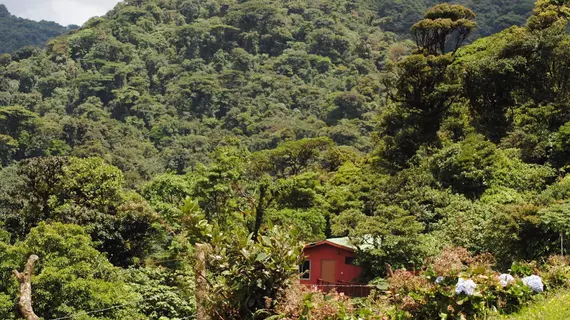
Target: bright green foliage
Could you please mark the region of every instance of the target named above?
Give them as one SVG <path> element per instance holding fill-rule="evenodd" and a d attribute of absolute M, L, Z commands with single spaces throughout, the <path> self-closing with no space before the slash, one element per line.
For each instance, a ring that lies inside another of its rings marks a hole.
<path fill-rule="evenodd" d="M 570 205 L 567 203 L 563 203 L 559 204 L 554 204 L 538 212 L 540 216 L 542 222 L 547 229 L 556 233 L 558 232 L 567 236 L 570 235 L 569 221 L 570 217 Z"/>
<path fill-rule="evenodd" d="M 528 24 L 529 28 L 534 29 L 544 29 L 550 27 L 556 23 L 560 23 L 567 24 L 570 17 L 570 9 L 568 1 L 562 0 L 538 0 L 532 15 L 529 19 Z"/>
<path fill-rule="evenodd" d="M 564 178 L 549 186 L 544 191 L 541 195 L 540 203 L 545 204 L 549 204 L 553 202 L 570 199 L 570 177 L 564 177 Z"/>
<path fill-rule="evenodd" d="M 326 220 L 324 214 L 315 208 L 316 209 L 286 209 L 268 212 L 267 215 L 266 221 L 269 225 L 292 226 L 299 232 L 299 237 L 305 241 L 318 241 L 324 239 L 325 237 Z"/>
<path fill-rule="evenodd" d="M 451 187 L 454 192 L 461 193 L 470 196 L 476 196 L 482 194 L 490 183 L 499 161 L 495 145 L 476 136 L 471 136 L 459 143 L 443 149 L 438 154 L 434 155 L 431 166 L 434 176 L 442 183 L 443 187 Z"/>
<path fill-rule="evenodd" d="M 355 238 L 357 243 L 372 246 L 361 253 L 360 262 L 372 273 L 364 276 L 384 273 L 385 269 L 385 263 L 392 263 L 396 268 L 403 267 L 412 267 L 421 263 L 424 257 L 421 247 L 422 240 L 421 233 L 424 228 L 422 224 L 418 222 L 414 216 L 397 207 L 381 207 L 376 209 L 373 216 L 367 216 L 363 214 L 345 211 L 334 221 L 333 231 L 340 232 L 348 231 L 351 236 Z"/>
<path fill-rule="evenodd" d="M 273 303 L 284 288 L 290 285 L 291 281 L 297 281 L 298 263 L 301 257 L 301 251 L 302 247 L 296 238 L 295 232 L 273 228 L 265 235 L 255 239 L 242 233 L 222 234 L 219 239 L 214 239 L 211 253 L 209 257 L 212 275 L 215 282 L 209 297 L 208 303 L 213 316 L 235 319 L 250 319 L 256 316 L 265 316 L 270 315 L 275 307 Z"/>
<path fill-rule="evenodd" d="M 139 269 L 128 269 L 121 273 L 124 281 L 128 282 L 132 289 L 141 296 L 141 301 L 137 304 L 139 312 L 145 315 L 149 320 L 176 319 L 193 316 L 195 313 L 194 288 L 193 275 L 191 270 L 187 270 L 171 273 L 167 270 L 162 268 L 143 268 Z"/>
<path fill-rule="evenodd" d="M 238 137 L 249 151 L 272 149 L 284 142 L 326 136 L 342 144 L 351 145 L 361 150 L 369 150 L 373 144 L 367 136 L 373 128 L 370 121 L 377 112 L 384 88 L 379 81 L 388 46 L 394 42 L 394 35 L 380 30 L 373 22 L 374 14 L 365 4 L 349 1 L 331 2 L 251 1 L 222 4 L 215 1 L 167 1 L 146 0 L 139 2 L 122 2 L 106 16 L 90 20 L 80 29 L 50 41 L 46 50 L 30 50 L 12 58 L 3 57 L 0 67 L 0 106 L 19 106 L 37 116 L 33 132 L 16 123 L 19 135 L 24 130 L 32 135 L 22 138 L 0 131 L 0 144 L 3 166 L 28 157 L 50 155 L 99 156 L 121 169 L 129 186 L 135 186 L 166 170 L 181 174 L 208 160 L 206 156 L 228 137 Z"/>
<path fill-rule="evenodd" d="M 140 193 L 159 214 L 164 218 L 172 222 L 182 214 L 180 208 L 185 204 L 186 200 L 192 193 L 192 185 L 190 181 L 182 176 L 179 176 L 171 174 L 163 174 L 156 177 L 142 186 Z"/>
<path fill-rule="evenodd" d="M 1 220 L 14 239 L 21 239 L 41 221 L 54 221 L 84 225 L 95 241 L 100 241 L 100 248 L 109 254 L 109 258 L 113 263 L 123 265 L 133 263 L 135 257 L 140 258 L 144 256 L 156 231 L 152 225 L 154 220 L 153 212 L 141 196 L 123 191 L 124 183 L 121 171 L 100 159 L 94 158 L 85 159 L 52 157 L 34 159 L 20 163 L 18 175 L 22 182 L 16 187 L 7 191 L 9 197 L 16 199 L 2 206 L 4 213 Z"/>
<path fill-rule="evenodd" d="M 222 220 L 228 217 L 228 215 L 239 210 L 241 202 L 239 198 L 240 188 L 239 183 L 244 175 L 245 165 L 248 156 L 248 152 L 238 147 L 230 146 L 221 146 L 212 154 L 213 162 L 211 166 L 199 166 L 196 175 L 196 179 L 193 189 L 193 194 L 197 199 L 201 207 L 204 211 L 206 218 L 209 222 L 216 220 Z"/>
<path fill-rule="evenodd" d="M 475 252 L 484 252 L 490 249 L 485 242 L 486 231 L 493 227 L 488 225 L 490 219 L 498 214 L 496 209 L 491 205 L 483 203 L 471 201 L 461 196 L 454 196 L 450 201 L 448 206 L 436 209 L 436 211 L 442 218 L 438 224 L 434 227 L 436 230 L 435 237 L 449 243 L 467 248 Z"/>
<path fill-rule="evenodd" d="M 523 320 L 546 319 L 564 319 L 570 317 L 570 308 L 567 307 L 567 302 L 570 297 L 570 293 L 565 290 L 554 293 L 554 295 L 543 298 L 536 301 L 532 304 L 520 310 L 517 314 L 510 316 L 505 316 L 498 319 L 513 320 Z"/>
<path fill-rule="evenodd" d="M 311 172 L 309 173 L 303 173 L 299 175 L 283 179 L 278 179 L 277 184 L 278 194 L 276 194 L 276 200 L 278 205 L 290 208 L 303 209 L 317 207 L 320 202 L 320 197 L 319 193 L 322 192 L 322 187 L 320 182 L 316 173 Z"/>
<path fill-rule="evenodd" d="M 17 290 L 17 285 L 11 276 L 11 269 L 21 270 L 30 254 L 37 254 L 40 259 L 36 265 L 32 284 L 33 288 L 34 310 L 39 316 L 48 319 L 71 315 L 84 319 L 136 319 L 140 317 L 137 308 L 137 302 L 142 297 L 119 277 L 120 269 L 112 266 L 103 253 L 99 252 L 85 230 L 79 226 L 56 223 L 51 225 L 42 223 L 29 233 L 25 240 L 14 245 L 0 243 L 3 248 L 0 252 L 2 269 L 0 275 L 2 283 L 2 295 L 10 297 L 11 303 L 4 302 L 0 314 L 5 315 L 4 319 L 15 319 Z M 113 309 L 102 314 L 85 315 L 85 311 L 96 310 L 129 303 L 126 307 Z"/>
<path fill-rule="evenodd" d="M 255 160 L 255 164 L 261 170 L 269 172 L 272 175 L 279 177 L 285 177 L 298 174 L 318 160 L 320 153 L 332 146 L 332 141 L 325 138 L 317 138 L 313 139 L 305 139 L 297 141 L 285 143 L 274 149 L 265 151 L 259 153 Z"/>
<path fill-rule="evenodd" d="M 102 212 L 107 212 L 120 201 L 120 197 L 124 182 L 122 174 L 120 170 L 107 164 L 101 159 L 96 158 L 82 159 L 71 158 L 68 164 L 62 168 L 61 186 L 62 192 L 67 195 L 62 204 L 50 204 L 53 206 L 62 206 L 67 207 L 62 210 L 77 211 L 78 207 L 85 207 Z"/>

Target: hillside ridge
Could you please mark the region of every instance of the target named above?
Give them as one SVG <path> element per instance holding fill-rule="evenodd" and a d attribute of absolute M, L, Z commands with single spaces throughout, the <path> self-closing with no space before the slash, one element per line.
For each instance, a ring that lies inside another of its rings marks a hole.
<path fill-rule="evenodd" d="M 54 22 L 46 21 L 35 21 L 17 17 L 11 14 L 6 6 L 0 3 L 0 54 L 5 53 L 13 53 L 22 48 L 28 46 L 44 47 L 46 43 L 49 39 L 63 34 L 69 32 L 70 28 L 62 26 Z"/>

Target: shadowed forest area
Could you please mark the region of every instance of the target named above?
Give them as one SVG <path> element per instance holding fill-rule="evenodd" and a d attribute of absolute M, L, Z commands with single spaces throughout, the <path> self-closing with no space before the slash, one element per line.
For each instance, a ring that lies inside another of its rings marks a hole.
<path fill-rule="evenodd" d="M 66 33 L 70 30 L 78 28 L 78 26 L 73 26 L 64 27 L 54 22 L 43 21 L 39 22 L 16 17 L 10 14 L 5 5 L 0 4 L 0 54 L 5 53 L 12 53 L 26 46 L 32 46 L 43 47 L 49 39 Z"/>

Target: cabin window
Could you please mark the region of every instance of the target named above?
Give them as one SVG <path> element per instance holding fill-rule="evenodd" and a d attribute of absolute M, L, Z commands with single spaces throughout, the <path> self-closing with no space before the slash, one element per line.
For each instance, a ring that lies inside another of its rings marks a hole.
<path fill-rule="evenodd" d="M 305 260 L 299 267 L 299 268 L 301 275 L 301 279 L 306 280 L 310 280 L 310 262 L 309 260 Z"/>
<path fill-rule="evenodd" d="M 354 265 L 355 263 L 355 257 L 345 257 L 345 264 L 350 265 Z"/>

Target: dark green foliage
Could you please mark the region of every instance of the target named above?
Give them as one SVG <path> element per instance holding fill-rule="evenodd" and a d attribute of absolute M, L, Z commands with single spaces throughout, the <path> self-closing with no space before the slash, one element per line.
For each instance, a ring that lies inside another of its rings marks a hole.
<path fill-rule="evenodd" d="M 156 231 L 152 225 L 154 220 L 153 212 L 141 196 L 124 191 L 122 172 L 116 168 L 106 164 L 99 158 L 84 159 L 52 157 L 31 159 L 20 163 L 18 167 L 18 178 L 21 182 L 4 191 L 9 200 L 1 205 L 2 214 L 1 221 L 14 240 L 24 238 L 29 231 L 43 221 L 53 221 L 77 224 L 85 226 L 95 240 L 100 242 L 100 249 L 108 253 L 111 261 L 119 266 L 135 263 L 137 258 L 143 258 Z"/>
<path fill-rule="evenodd" d="M 386 272 L 385 264 L 390 263 L 396 268 L 412 268 L 421 264 L 425 256 L 421 246 L 422 240 L 421 234 L 424 229 L 423 225 L 417 221 L 416 217 L 403 209 L 395 206 L 378 206 L 372 216 L 346 211 L 339 215 L 333 227 L 338 231 L 350 226 L 348 230 L 356 243 L 366 248 L 360 254 L 359 258 L 360 264 L 364 266 L 367 272 L 361 276 L 370 278 Z"/>
<path fill-rule="evenodd" d="M 8 11 L 5 5 L 0 4 L 0 54 L 5 53 L 16 53 L 16 57 L 19 55 L 18 50 L 28 46 L 44 46 L 47 40 L 78 28 L 77 26 L 72 26 L 64 27 L 54 22 L 42 21 L 38 22 L 13 16 Z"/>
<path fill-rule="evenodd" d="M 460 5 L 452 5 L 445 3 L 434 6 L 429 9 L 425 14 L 423 19 L 412 26 L 411 31 L 414 39 L 419 49 L 427 51 L 430 54 L 444 54 L 448 49 L 454 53 L 465 41 L 476 27 L 476 25 L 473 21 L 476 15 L 469 9 Z"/>
<path fill-rule="evenodd" d="M 106 258 L 104 254 L 96 250 L 95 245 L 85 230 L 77 225 L 68 225 L 57 223 L 51 225 L 42 222 L 27 235 L 24 241 L 13 245 L 0 242 L 0 251 L 1 263 L 0 278 L 1 284 L 0 295 L 16 296 L 16 287 L 11 280 L 11 270 L 16 269 L 20 270 L 30 254 L 37 254 L 40 258 L 34 271 L 33 297 L 34 301 L 34 311 L 40 316 L 47 319 L 71 315 L 86 316 L 84 311 L 108 308 L 117 304 L 131 303 L 127 307 L 113 309 L 104 314 L 104 318 L 98 317 L 93 319 L 114 319 L 135 318 L 139 317 L 136 305 L 141 296 L 129 286 L 120 278 L 120 269 L 113 266 Z M 16 315 L 17 309 L 14 298 L 8 305 L 0 305 L 0 313 L 7 319 L 19 319 Z"/>
<path fill-rule="evenodd" d="M 446 113 L 457 96 L 457 79 L 452 72 L 448 72 L 449 67 L 453 60 L 452 54 L 435 55 L 414 54 L 391 66 L 393 73 L 392 84 L 394 92 L 390 97 L 397 103 L 391 108 L 386 108 L 379 124 L 381 143 L 377 148 L 381 165 L 392 170 L 406 167 L 409 159 L 417 152 L 421 145 L 437 146 L 440 142 L 437 134 Z"/>
<path fill-rule="evenodd" d="M 523 25 L 532 12 L 535 2 L 535 0 L 459 0 L 457 1 L 447 1 L 450 3 L 456 3 L 466 6 L 474 11 L 477 17 L 476 21 L 478 28 L 473 35 L 471 39 L 476 39 L 480 37 L 488 36 L 514 25 Z M 381 26 L 387 30 L 405 36 L 413 25 L 417 22 L 422 19 L 425 11 L 432 6 L 441 3 L 445 3 L 445 1 L 435 0 L 400 0 L 396 1 L 382 0 L 375 0 L 371 3 L 378 11 L 382 19 L 379 21 Z"/>
<path fill-rule="evenodd" d="M 566 71 L 567 65 L 568 40 L 561 25 L 555 25 L 548 29 L 532 32 L 519 28 L 512 29 L 484 41 L 489 44 L 496 40 L 496 45 L 489 45 L 487 53 L 473 56 L 480 58 L 469 63 L 466 68 L 464 89 L 470 100 L 470 108 L 474 112 L 477 127 L 495 142 L 506 136 L 506 131 L 511 131 L 507 138 L 511 145 L 523 149 L 532 156 L 534 161 L 544 161 L 548 154 L 535 154 L 544 147 L 546 137 L 537 135 L 537 131 L 555 131 L 568 120 L 568 113 L 560 106 L 567 101 L 568 80 Z M 515 103 L 521 106 L 510 113 Z M 479 46 L 475 43 L 474 48 Z"/>

